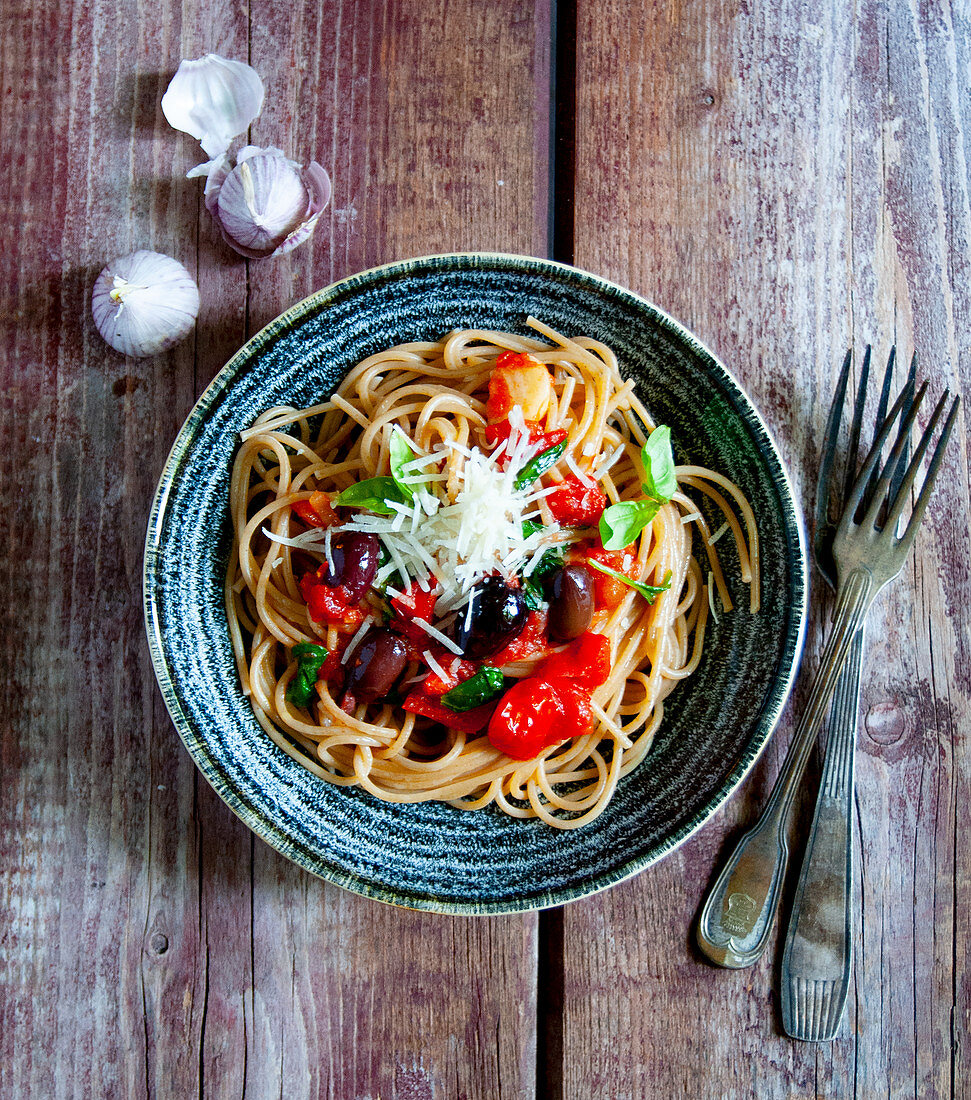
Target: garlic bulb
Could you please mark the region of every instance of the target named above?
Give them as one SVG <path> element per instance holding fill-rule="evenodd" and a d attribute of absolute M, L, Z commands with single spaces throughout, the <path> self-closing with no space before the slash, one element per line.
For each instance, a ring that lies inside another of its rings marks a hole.
<path fill-rule="evenodd" d="M 264 84 L 252 66 L 211 53 L 194 60 L 183 60 L 161 100 L 162 111 L 171 126 L 196 138 L 210 158 L 218 158 L 227 151 L 233 139 L 244 132 L 261 111 L 264 98 Z M 201 174 L 199 169 L 193 169 L 189 175 Z"/>
<path fill-rule="evenodd" d="M 140 250 L 111 262 L 102 270 L 94 284 L 91 303 L 92 314 L 98 331 L 110 346 L 126 355 L 144 357 L 166 350 L 180 341 L 191 331 L 199 311 L 200 299 L 196 283 L 183 265 L 170 257 L 152 251 Z"/>
<path fill-rule="evenodd" d="M 250 258 L 262 258 L 281 254 L 291 250 L 310 236 L 331 196 L 331 183 L 326 171 L 314 161 L 305 170 L 286 157 L 280 149 L 247 146 L 237 154 L 235 167 L 230 168 L 228 159 L 223 157 L 215 163 L 208 176 L 205 190 L 205 203 L 227 243 L 239 253 Z"/>

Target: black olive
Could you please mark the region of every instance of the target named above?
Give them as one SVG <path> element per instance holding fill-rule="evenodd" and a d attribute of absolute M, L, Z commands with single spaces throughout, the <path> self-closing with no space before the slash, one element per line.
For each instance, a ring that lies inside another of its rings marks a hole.
<path fill-rule="evenodd" d="M 488 576 L 476 586 L 472 599 L 472 611 L 470 617 L 467 608 L 460 609 L 457 622 L 458 626 L 455 640 L 467 659 L 479 660 L 492 656 L 516 638 L 525 627 L 529 613 L 522 589 L 510 587 L 499 575 Z"/>
<path fill-rule="evenodd" d="M 323 578 L 325 583 L 332 587 L 343 586 L 347 593 L 348 600 L 353 603 L 360 600 L 371 585 L 378 569 L 380 553 L 380 541 L 375 535 L 353 532 L 340 532 L 332 538 L 331 553 L 334 568 L 327 567 Z"/>
<path fill-rule="evenodd" d="M 392 688 L 407 664 L 407 650 L 403 640 L 386 628 L 378 628 L 368 632 L 350 659 L 351 665 L 346 677 L 346 692 L 358 701 L 367 702 L 385 696 Z"/>
<path fill-rule="evenodd" d="M 553 576 L 550 588 L 550 601 L 548 625 L 551 636 L 558 641 L 570 641 L 587 630 L 592 619 L 594 607 L 594 585 L 588 570 L 581 565 L 565 565 Z"/>

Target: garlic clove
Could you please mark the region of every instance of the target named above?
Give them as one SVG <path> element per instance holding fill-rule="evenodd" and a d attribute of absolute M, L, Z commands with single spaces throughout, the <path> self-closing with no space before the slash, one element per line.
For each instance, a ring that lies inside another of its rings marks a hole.
<path fill-rule="evenodd" d="M 230 170 L 227 164 L 217 164 L 208 176 L 205 192 L 206 205 L 227 243 L 239 253 L 250 258 L 265 258 L 291 250 L 310 236 L 331 196 L 331 185 L 328 175 L 319 164 L 312 163 L 305 171 L 276 148 L 247 147 L 239 153 L 235 167 Z"/>
<path fill-rule="evenodd" d="M 258 154 L 271 154 L 283 158 L 294 168 L 299 169 L 301 164 L 286 157 L 286 155 L 283 150 L 276 147 L 244 146 L 235 156 L 235 160 L 237 164 Z"/>
<path fill-rule="evenodd" d="M 91 310 L 98 331 L 109 345 L 127 356 L 144 357 L 166 350 L 182 340 L 191 330 L 198 314 L 200 301 L 196 283 L 183 265 L 170 257 L 155 252 L 141 250 L 111 262 L 99 274 L 92 291 Z"/>
<path fill-rule="evenodd" d="M 328 174 L 318 163 L 312 162 L 306 169 L 305 176 L 310 200 L 308 205 L 307 216 L 289 235 L 272 255 L 280 255 L 296 247 L 313 233 L 320 215 L 330 200 L 332 191 L 331 182 Z"/>
<path fill-rule="evenodd" d="M 196 138 L 210 158 L 216 158 L 227 151 L 233 139 L 243 133 L 261 111 L 265 94 L 262 80 L 251 66 L 210 53 L 196 60 L 183 60 L 162 98 L 161 104 L 164 115 L 171 126 Z M 190 174 L 199 174 L 194 168 Z"/>

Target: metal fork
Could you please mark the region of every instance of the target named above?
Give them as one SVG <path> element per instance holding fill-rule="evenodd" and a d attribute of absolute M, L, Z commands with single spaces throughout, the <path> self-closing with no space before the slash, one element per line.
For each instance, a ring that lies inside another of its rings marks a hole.
<path fill-rule="evenodd" d="M 852 966 L 852 905 L 854 769 L 864 634 L 862 626 L 851 642 L 847 662 L 837 684 L 830 713 L 819 793 L 789 924 L 782 964 L 782 1014 L 784 1030 L 792 1037 L 806 1041 L 828 1041 L 836 1036 L 844 1010 Z M 818 570 L 832 589 L 838 588 L 833 552 L 836 524 L 829 517 L 841 514 L 857 471 L 872 348 L 865 347 L 854 407 L 842 493 L 834 467 L 853 352 L 846 353 L 829 415 L 817 487 L 813 551 Z M 881 389 L 876 419 L 875 436 L 886 417 L 896 354 L 891 347 Z M 905 391 L 914 394 L 917 354 L 913 355 Z M 899 488 L 899 476 L 889 491 L 894 496 Z M 875 477 L 871 476 L 867 490 L 875 489 Z"/>
<path fill-rule="evenodd" d="M 906 445 L 926 390 L 926 382 L 912 400 L 906 387 L 883 422 L 872 448 L 845 501 L 845 510 L 833 538 L 833 555 L 837 570 L 838 585 L 833 627 L 804 711 L 769 801 L 755 826 L 743 837 L 714 886 L 702 910 L 697 934 L 700 947 L 714 963 L 738 969 L 754 963 L 764 951 L 780 896 L 788 857 L 786 826 L 798 785 L 852 642 L 876 594 L 901 571 L 925 511 L 959 405 L 959 397 L 953 401 L 907 525 L 899 538 L 896 530 L 924 456 L 941 419 L 949 394 L 943 393 L 908 465 Z M 885 465 L 877 472 L 883 449 L 906 403 L 907 408 L 894 446 Z M 873 476 L 877 476 L 872 494 L 867 492 Z M 870 502 L 861 509 L 865 492 Z M 864 511 L 861 521 L 856 519 L 858 509 Z"/>

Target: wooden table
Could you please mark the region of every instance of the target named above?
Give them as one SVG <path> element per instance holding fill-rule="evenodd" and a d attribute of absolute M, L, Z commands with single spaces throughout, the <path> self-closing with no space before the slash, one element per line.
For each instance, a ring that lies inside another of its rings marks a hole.
<path fill-rule="evenodd" d="M 757 967 L 736 973 L 707 966 L 693 944 L 693 921 L 720 857 L 766 796 L 806 691 L 806 676 L 759 767 L 724 812 L 661 864 L 609 892 L 543 914 L 473 920 L 414 913 L 366 901 L 308 876 L 252 836 L 202 781 L 167 717 L 150 664 L 140 602 L 142 543 L 152 493 L 170 444 L 194 400 L 233 351 L 283 308 L 337 278 L 393 258 L 470 248 L 555 256 L 634 288 L 688 325 L 726 362 L 763 411 L 787 459 L 800 500 L 810 510 L 824 416 L 844 349 L 852 342 L 917 354 L 932 387 L 971 391 L 971 210 L 968 205 L 970 16 L 964 4 L 679 2 L 631 5 L 620 0 L 429 0 L 227 3 L 4 0 L 0 25 L 2 264 L 2 754 L 0 870 L 0 1095 L 4 1097 L 325 1097 L 348 1100 L 970 1096 L 968 943 L 971 859 L 964 831 L 971 796 L 968 436 L 963 412 L 913 561 L 871 614 L 859 735 L 854 983 L 840 1037 L 829 1045 L 794 1044 L 780 1032 L 777 940 Z M 321 163 L 333 174 L 334 198 L 311 242 L 283 258 L 247 263 L 224 246 L 203 207 L 201 183 L 183 178 L 199 147 L 167 126 L 158 102 L 180 59 L 210 51 L 252 61 L 269 90 L 251 139 Z M 195 336 L 166 355 L 136 362 L 110 351 L 95 333 L 88 309 L 92 280 L 106 260 L 141 246 L 179 256 L 197 276 L 204 302 Z M 804 666 L 815 667 L 826 613 L 816 590 Z M 797 848 L 808 827 L 808 798 L 794 836 Z"/>

